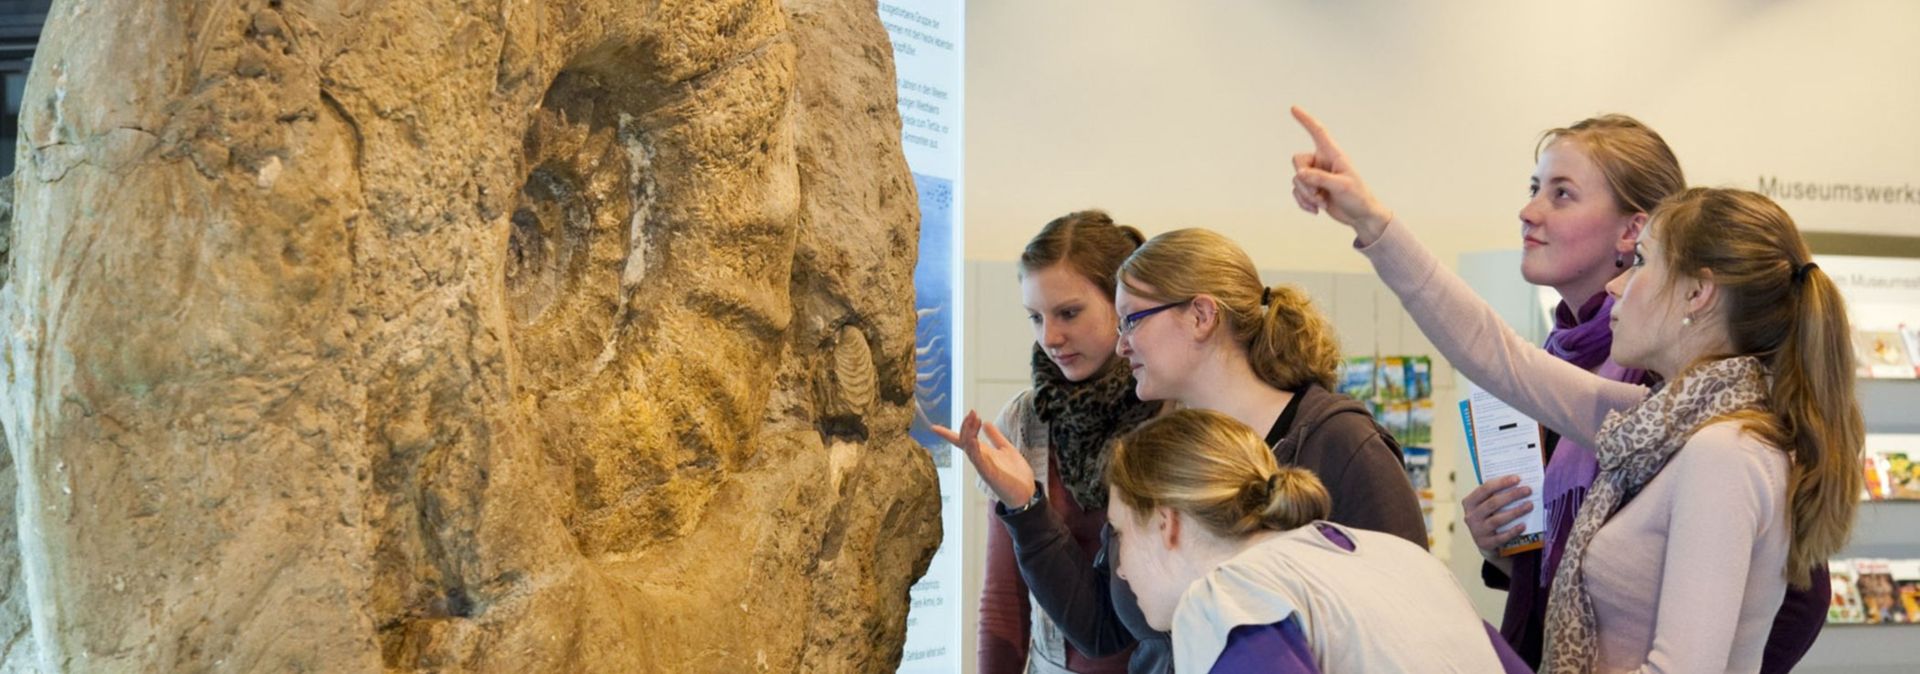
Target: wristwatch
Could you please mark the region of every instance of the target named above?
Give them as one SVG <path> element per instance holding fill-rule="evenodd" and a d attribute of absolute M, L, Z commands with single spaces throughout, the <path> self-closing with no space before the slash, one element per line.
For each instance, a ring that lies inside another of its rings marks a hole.
<path fill-rule="evenodd" d="M 1029 501 L 1017 508 L 1005 509 L 1006 514 L 1011 515 L 1022 513 L 1036 506 L 1045 497 L 1041 490 L 1036 489 Z M 1005 508 L 1004 502 L 1001 507 Z"/>

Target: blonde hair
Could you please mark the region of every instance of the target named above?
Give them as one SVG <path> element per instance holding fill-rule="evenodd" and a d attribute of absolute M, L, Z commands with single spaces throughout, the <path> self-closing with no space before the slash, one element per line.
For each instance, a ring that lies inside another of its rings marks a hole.
<path fill-rule="evenodd" d="M 1328 320 L 1315 308 L 1305 292 L 1288 285 L 1268 287 L 1262 283 L 1250 258 L 1240 247 L 1222 235 L 1205 229 L 1191 228 L 1164 233 L 1147 241 L 1119 266 L 1119 281 L 1134 295 L 1171 302 L 1207 294 L 1218 303 L 1226 327 L 1245 350 L 1252 369 L 1265 383 L 1282 390 L 1292 390 L 1316 382 L 1331 389 L 1340 363 L 1339 346 Z"/>
<path fill-rule="evenodd" d="M 1845 303 L 1834 281 L 1811 263 L 1810 251 L 1790 216 L 1768 197 L 1744 190 L 1693 188 L 1671 198 L 1654 211 L 1652 232 L 1676 278 L 1699 278 L 1701 269 L 1709 270 L 1721 296 L 1734 354 L 1759 357 L 1773 376 L 1767 412 L 1736 415 L 1748 430 L 1790 454 L 1793 460 L 1788 488 L 1791 540 L 1787 572 L 1789 581 L 1799 588 L 1810 583 L 1809 570 L 1842 549 L 1850 535 L 1862 485 L 1863 422 L 1856 398 L 1853 348 Z"/>
<path fill-rule="evenodd" d="M 1582 120 L 1570 126 L 1545 131 L 1536 145 L 1535 157 L 1554 143 L 1563 141 L 1575 144 L 1596 163 L 1607 181 L 1611 195 L 1622 214 L 1651 213 L 1661 201 L 1685 188 L 1685 178 L 1676 156 L 1661 136 L 1646 125 L 1629 116 L 1618 114 L 1608 114 Z"/>
<path fill-rule="evenodd" d="M 1327 517 L 1331 510 L 1330 496 L 1318 478 L 1304 468 L 1278 466 L 1268 447 L 1252 429 L 1225 414 L 1209 410 L 1185 409 L 1149 421 L 1116 441 L 1106 474 L 1110 492 L 1118 501 L 1135 512 L 1144 513 L 1163 505 L 1193 518 L 1217 536 L 1239 538 L 1260 530 L 1287 531 Z"/>

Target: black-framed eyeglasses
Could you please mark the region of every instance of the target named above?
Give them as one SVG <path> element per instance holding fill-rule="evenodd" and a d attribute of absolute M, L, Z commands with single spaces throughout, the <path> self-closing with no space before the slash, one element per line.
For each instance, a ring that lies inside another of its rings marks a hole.
<path fill-rule="evenodd" d="M 1190 299 L 1164 304 L 1128 314 L 1120 319 L 1117 326 L 1117 334 L 1122 337 L 1128 336 L 1146 318 L 1158 313 L 1187 304 L 1194 300 Z"/>

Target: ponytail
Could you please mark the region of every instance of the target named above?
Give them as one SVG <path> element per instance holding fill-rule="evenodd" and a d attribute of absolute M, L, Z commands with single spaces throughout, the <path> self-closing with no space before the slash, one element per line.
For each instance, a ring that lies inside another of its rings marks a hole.
<path fill-rule="evenodd" d="M 1722 291 L 1727 327 L 1734 354 L 1759 357 L 1773 376 L 1766 412 L 1735 415 L 1747 429 L 1793 458 L 1786 495 L 1791 540 L 1785 576 L 1796 587 L 1807 587 L 1811 569 L 1842 549 L 1850 536 L 1863 482 L 1862 457 L 1865 429 L 1857 401 L 1853 349 L 1845 302 L 1833 280 L 1811 262 L 1811 253 L 1789 215 L 1771 199 L 1744 190 L 1693 188 L 1671 198 L 1655 210 L 1649 230 L 1661 242 L 1670 267 L 1681 275 L 1707 268 Z"/>
<path fill-rule="evenodd" d="M 1300 289 L 1288 285 L 1265 287 L 1246 252 L 1221 234 L 1203 229 L 1182 229 L 1157 236 L 1145 243 L 1120 265 L 1118 277 L 1134 295 L 1166 301 L 1178 301 L 1206 294 L 1217 301 L 1225 326 L 1242 347 L 1256 376 L 1269 385 L 1282 390 L 1294 390 L 1313 383 L 1333 388 L 1340 362 L 1338 341 L 1329 321 Z"/>
<path fill-rule="evenodd" d="M 1264 288 L 1267 302 L 1249 345 L 1249 359 L 1255 373 L 1270 385 L 1282 390 L 1292 390 L 1316 382 L 1329 389 L 1334 387 L 1340 362 L 1339 346 L 1330 323 L 1303 291 L 1293 286 L 1282 285 Z"/>
<path fill-rule="evenodd" d="M 1787 335 L 1773 359 L 1774 378 L 1770 409 L 1779 420 L 1781 447 L 1793 456 L 1794 466 L 1788 488 L 1791 509 L 1790 530 L 1796 533 L 1789 559 L 1788 576 L 1798 586 L 1808 581 L 1809 570 L 1846 546 L 1863 486 L 1861 448 L 1864 443 L 1864 425 L 1856 398 L 1853 348 L 1844 303 L 1836 284 L 1815 266 L 1799 282 L 1799 302 Z"/>

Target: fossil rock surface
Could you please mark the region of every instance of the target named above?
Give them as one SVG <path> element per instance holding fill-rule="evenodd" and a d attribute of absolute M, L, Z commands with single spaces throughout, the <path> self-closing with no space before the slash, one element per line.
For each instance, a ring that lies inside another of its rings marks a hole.
<path fill-rule="evenodd" d="M 73 0 L 54 4 L 24 97 L 0 314 L 6 360 L 0 419 L 18 479 L 18 567 L 0 628 L 21 627 L 6 657 L 64 671 L 891 671 L 901 654 L 909 592 L 941 537 L 933 462 L 907 435 L 913 407 L 915 197 L 898 139 L 891 51 L 871 0 L 416 0 Z"/>

